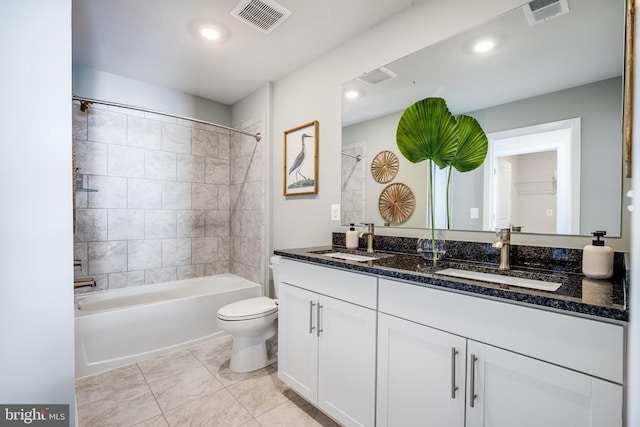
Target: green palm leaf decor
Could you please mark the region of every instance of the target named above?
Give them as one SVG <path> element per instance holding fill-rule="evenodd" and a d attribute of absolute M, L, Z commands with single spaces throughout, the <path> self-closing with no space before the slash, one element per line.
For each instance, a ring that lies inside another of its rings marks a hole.
<path fill-rule="evenodd" d="M 429 223 L 431 232 L 434 260 L 436 255 L 435 247 L 434 200 L 433 178 L 436 165 L 440 168 L 449 167 L 447 187 L 447 227 L 449 227 L 449 193 L 451 168 L 455 168 L 460 172 L 465 172 L 478 168 L 484 161 L 488 148 L 488 139 L 477 121 L 473 117 L 463 115 L 456 118 L 450 112 L 444 99 L 434 97 L 421 100 L 408 107 L 401 116 L 396 133 L 397 146 L 402 155 L 414 164 L 425 160 L 429 160 L 429 181 L 428 194 L 430 209 Z"/>
<path fill-rule="evenodd" d="M 485 160 L 488 149 L 488 138 L 478 122 L 471 116 L 461 115 L 456 118 L 459 135 L 457 151 L 449 166 L 446 190 L 446 205 L 447 213 L 446 217 L 447 225 L 447 229 L 450 229 L 450 191 L 452 167 L 462 173 L 471 171 L 479 167 Z"/>
<path fill-rule="evenodd" d="M 399 122 L 396 135 L 398 148 L 405 158 L 414 163 L 426 160 L 432 161 L 440 168 L 448 166 L 456 153 L 458 142 L 458 129 L 455 117 L 450 113 L 443 98 L 427 98 L 413 104 L 404 111 Z"/>

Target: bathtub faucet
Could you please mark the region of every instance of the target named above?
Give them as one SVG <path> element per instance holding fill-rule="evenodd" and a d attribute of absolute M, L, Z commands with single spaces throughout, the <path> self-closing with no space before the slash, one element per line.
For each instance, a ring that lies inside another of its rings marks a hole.
<path fill-rule="evenodd" d="M 95 279 L 92 277 L 76 277 L 78 278 L 74 278 L 74 289 L 86 287 L 94 287 L 97 285 Z"/>

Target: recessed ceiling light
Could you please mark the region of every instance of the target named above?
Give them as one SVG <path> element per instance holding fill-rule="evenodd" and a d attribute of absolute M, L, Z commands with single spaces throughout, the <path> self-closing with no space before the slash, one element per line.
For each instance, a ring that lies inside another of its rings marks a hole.
<path fill-rule="evenodd" d="M 220 39 L 221 35 L 219 31 L 216 29 L 212 27 L 205 27 L 200 30 L 200 35 L 204 38 L 208 40 L 216 40 Z"/>
<path fill-rule="evenodd" d="M 230 33 L 226 27 L 222 24 L 213 20 L 205 19 L 191 21 L 188 25 L 188 30 L 191 35 L 201 41 L 207 44 L 213 44 L 211 43 L 219 44 L 228 40 L 230 36 Z"/>
<path fill-rule="evenodd" d="M 353 99 L 357 98 L 360 94 L 357 90 L 347 90 L 344 95 L 345 97 L 349 99 Z"/>
<path fill-rule="evenodd" d="M 492 49 L 495 45 L 493 41 L 489 40 L 484 40 L 475 44 L 474 49 L 476 52 L 486 52 Z"/>

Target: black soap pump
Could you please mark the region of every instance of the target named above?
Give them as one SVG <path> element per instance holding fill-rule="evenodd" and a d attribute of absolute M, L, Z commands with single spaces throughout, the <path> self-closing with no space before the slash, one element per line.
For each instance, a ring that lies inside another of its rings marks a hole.
<path fill-rule="evenodd" d="M 592 241 L 592 244 L 584 247 L 583 251 L 582 270 L 584 275 L 590 278 L 597 279 L 603 279 L 610 278 L 613 274 L 613 250 L 610 246 L 605 246 L 604 241 L 599 240 L 606 235 L 606 231 L 596 231 L 591 233 L 596 239 Z"/>

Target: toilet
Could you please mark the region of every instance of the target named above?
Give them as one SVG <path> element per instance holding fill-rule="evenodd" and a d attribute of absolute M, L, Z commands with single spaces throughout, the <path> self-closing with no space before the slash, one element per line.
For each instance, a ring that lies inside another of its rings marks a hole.
<path fill-rule="evenodd" d="M 232 351 L 230 361 L 230 368 L 233 372 L 242 373 L 253 371 L 264 367 L 276 361 L 277 357 L 277 347 L 275 343 L 277 331 L 278 304 L 276 299 L 265 297 L 257 297 L 231 303 L 219 309 L 217 313 L 217 319 L 219 327 L 230 334 L 233 338 Z M 279 256 L 272 256 L 270 260 L 273 273 L 274 290 L 276 298 L 279 282 Z"/>

